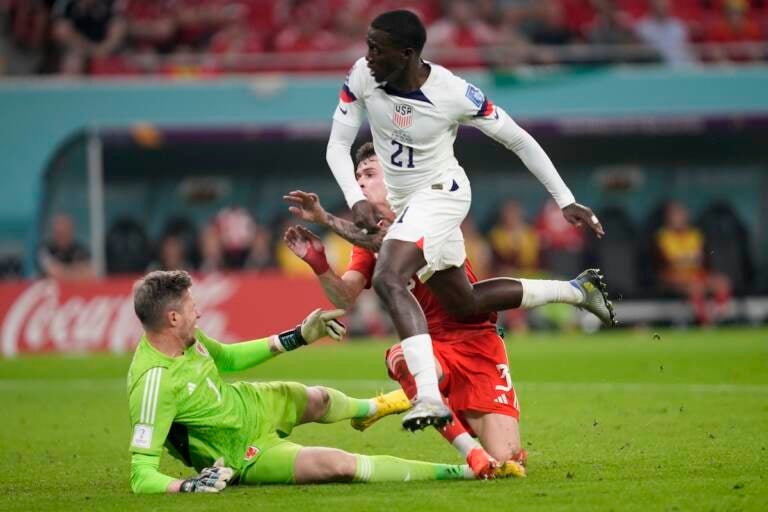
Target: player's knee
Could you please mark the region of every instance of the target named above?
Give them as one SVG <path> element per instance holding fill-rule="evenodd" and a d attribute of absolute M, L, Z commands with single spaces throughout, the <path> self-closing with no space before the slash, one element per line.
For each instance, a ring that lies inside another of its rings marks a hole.
<path fill-rule="evenodd" d="M 372 285 L 379 296 L 385 299 L 392 296 L 396 291 L 405 287 L 406 283 L 402 278 L 395 273 L 387 269 L 379 270 L 378 265 L 372 279 Z"/>
<path fill-rule="evenodd" d="M 327 471 L 328 471 L 327 476 L 329 480 L 336 481 L 350 481 L 355 477 L 357 460 L 355 456 L 339 450 L 336 456 L 332 457 L 328 464 Z"/>
<path fill-rule="evenodd" d="M 308 419 L 315 419 L 323 416 L 328 409 L 330 402 L 330 396 L 328 392 L 324 387 L 317 386 L 307 387 L 308 402 L 307 405 L 307 413 Z"/>

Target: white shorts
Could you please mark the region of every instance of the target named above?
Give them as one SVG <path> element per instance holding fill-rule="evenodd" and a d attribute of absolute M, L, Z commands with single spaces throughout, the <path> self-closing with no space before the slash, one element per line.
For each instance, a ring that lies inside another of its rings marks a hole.
<path fill-rule="evenodd" d="M 435 272 L 462 265 L 466 258 L 463 236 L 460 227 L 469 210 L 471 203 L 471 187 L 467 178 L 463 176 L 448 179 L 433 184 L 428 188 L 413 193 L 396 212 L 396 220 L 389 229 L 384 240 L 392 239 L 418 243 L 423 251 L 427 265 L 418 271 L 417 275 L 422 282 L 426 282 Z"/>

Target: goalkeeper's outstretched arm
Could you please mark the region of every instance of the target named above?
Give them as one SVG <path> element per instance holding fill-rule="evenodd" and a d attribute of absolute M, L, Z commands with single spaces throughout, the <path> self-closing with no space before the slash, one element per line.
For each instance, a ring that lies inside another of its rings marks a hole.
<path fill-rule="evenodd" d="M 241 371 L 262 363 L 280 354 L 312 343 L 327 336 L 339 342 L 346 332 L 346 328 L 338 319 L 346 313 L 341 309 L 326 311 L 318 309 L 308 315 L 302 322 L 294 328 L 266 338 L 230 344 L 223 344 L 207 336 L 198 329 L 197 337 L 204 345 L 213 358 L 218 369 L 223 372 Z"/>

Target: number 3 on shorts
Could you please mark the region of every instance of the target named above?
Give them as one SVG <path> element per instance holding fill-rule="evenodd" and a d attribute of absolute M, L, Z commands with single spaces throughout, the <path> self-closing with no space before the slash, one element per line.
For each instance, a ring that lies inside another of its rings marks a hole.
<path fill-rule="evenodd" d="M 390 159 L 392 164 L 397 167 L 403 167 L 403 162 L 400 156 L 403 152 L 403 148 L 407 149 L 408 155 L 408 159 L 407 168 L 414 168 L 413 157 L 413 148 L 402 144 L 396 141 L 392 140 L 391 143 L 396 149 L 392 154 Z"/>
<path fill-rule="evenodd" d="M 495 389 L 500 391 L 507 392 L 512 389 L 512 383 L 510 375 L 508 366 L 504 364 L 497 364 L 496 367 L 500 372 L 501 378 L 505 380 L 507 386 L 497 385 L 496 384 Z"/>

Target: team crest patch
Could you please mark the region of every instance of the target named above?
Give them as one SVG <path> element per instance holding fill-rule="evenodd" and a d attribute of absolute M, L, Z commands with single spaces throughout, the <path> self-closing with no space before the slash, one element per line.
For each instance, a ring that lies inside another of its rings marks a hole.
<path fill-rule="evenodd" d="M 258 454 L 260 450 L 256 447 L 251 445 L 247 449 L 244 458 L 244 460 L 249 461 Z"/>
<path fill-rule="evenodd" d="M 395 125 L 402 129 L 408 128 L 412 125 L 413 115 L 413 107 L 409 105 L 405 104 L 396 104 L 394 108 L 393 121 Z"/>
<path fill-rule="evenodd" d="M 209 357 L 209 353 L 207 350 L 201 343 L 197 342 L 195 345 L 196 351 L 200 354 L 205 357 Z"/>
<path fill-rule="evenodd" d="M 471 84 L 469 83 L 465 94 L 468 99 L 478 108 L 480 108 L 485 100 L 484 95 L 479 89 Z"/>

